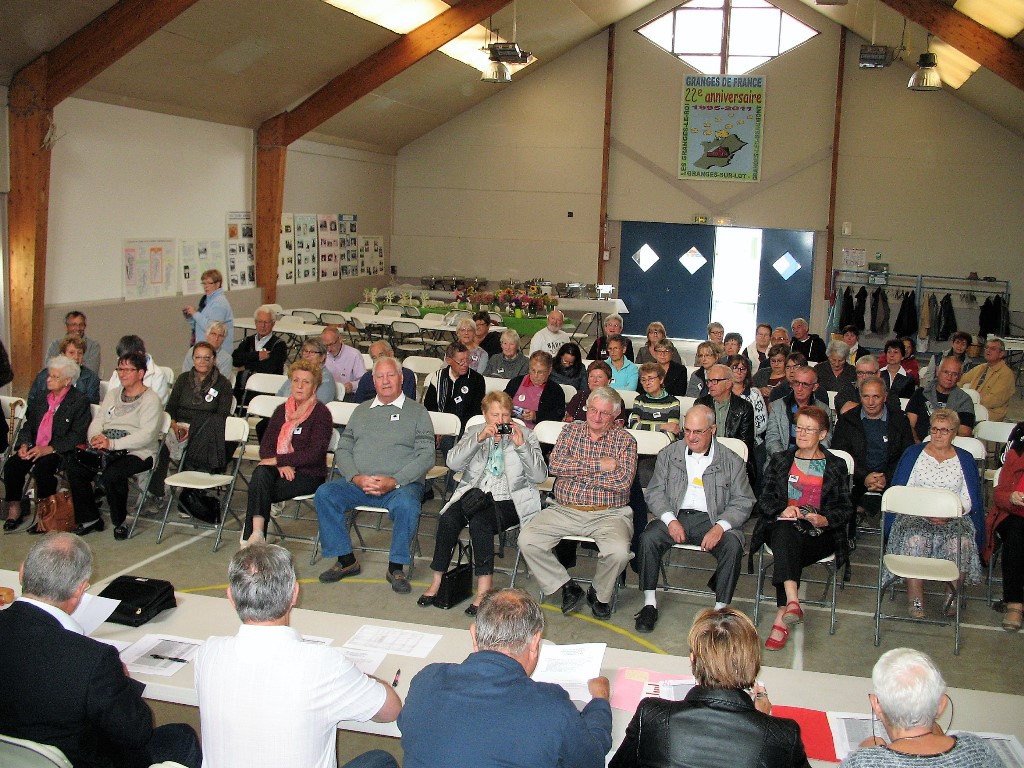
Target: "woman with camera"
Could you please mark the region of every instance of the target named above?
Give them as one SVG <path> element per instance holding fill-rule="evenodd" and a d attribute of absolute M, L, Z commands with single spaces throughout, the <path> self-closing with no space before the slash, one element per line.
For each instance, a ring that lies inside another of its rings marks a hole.
<path fill-rule="evenodd" d="M 431 568 L 433 572 L 432 583 L 418 600 L 418 605 L 425 607 L 433 605 L 458 541 L 459 532 L 468 525 L 473 549 L 477 588 L 475 600 L 466 610 L 466 615 L 475 616 L 482 597 L 491 587 L 494 564 L 494 536 L 516 524 L 525 523 L 540 510 L 540 496 L 536 485 L 547 477 L 547 470 L 537 438 L 531 430 L 512 421 L 512 400 L 505 392 L 491 392 L 484 397 L 482 403 L 484 423 L 467 427 L 464 435 L 448 454 L 447 463 L 450 470 L 463 472 L 460 483 L 439 519 Z"/>

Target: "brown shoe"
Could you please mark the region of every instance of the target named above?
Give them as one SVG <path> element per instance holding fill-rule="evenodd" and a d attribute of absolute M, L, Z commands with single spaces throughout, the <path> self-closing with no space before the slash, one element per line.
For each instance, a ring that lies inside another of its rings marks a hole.
<path fill-rule="evenodd" d="M 357 561 L 347 566 L 342 566 L 336 563 L 318 576 L 321 583 L 335 583 L 347 577 L 359 575 L 361 572 L 361 566 Z"/>

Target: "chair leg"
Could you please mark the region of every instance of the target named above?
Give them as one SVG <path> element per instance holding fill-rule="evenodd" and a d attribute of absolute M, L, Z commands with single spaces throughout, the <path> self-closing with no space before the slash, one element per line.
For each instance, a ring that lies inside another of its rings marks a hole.
<path fill-rule="evenodd" d="M 176 488 L 172 488 L 167 495 L 168 496 L 156 541 L 157 544 L 161 543 L 171 509 L 174 502 L 177 497 L 178 491 Z"/>

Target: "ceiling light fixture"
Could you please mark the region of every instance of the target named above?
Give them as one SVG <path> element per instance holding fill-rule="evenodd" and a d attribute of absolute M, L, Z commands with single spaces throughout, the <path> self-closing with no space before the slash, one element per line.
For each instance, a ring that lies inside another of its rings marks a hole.
<path fill-rule="evenodd" d="M 497 31 L 493 26 L 493 19 L 489 19 L 488 39 L 483 49 L 488 55 L 488 67 L 482 73 L 481 80 L 485 82 L 502 84 L 511 82 L 511 73 L 537 60 L 530 52 L 521 50 L 516 42 L 517 30 L 517 3 L 513 0 L 513 30 L 511 42 L 506 42 L 497 37 Z"/>
<path fill-rule="evenodd" d="M 925 52 L 921 53 L 917 65 L 917 69 L 911 77 L 907 85 L 908 89 L 916 91 L 937 91 L 942 89 L 942 81 L 937 68 L 937 60 L 935 54 L 929 51 L 931 35 L 928 35 Z"/>

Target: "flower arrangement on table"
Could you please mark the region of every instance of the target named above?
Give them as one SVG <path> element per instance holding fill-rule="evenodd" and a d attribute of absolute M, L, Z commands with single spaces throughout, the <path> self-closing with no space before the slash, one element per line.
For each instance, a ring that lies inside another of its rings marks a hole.
<path fill-rule="evenodd" d="M 375 304 L 377 299 L 378 293 L 378 289 L 374 288 L 368 288 L 363 290 L 363 298 L 364 302 L 371 303 Z"/>
<path fill-rule="evenodd" d="M 384 304 L 394 304 L 395 295 L 394 291 L 390 289 L 386 289 L 380 294 Z"/>

